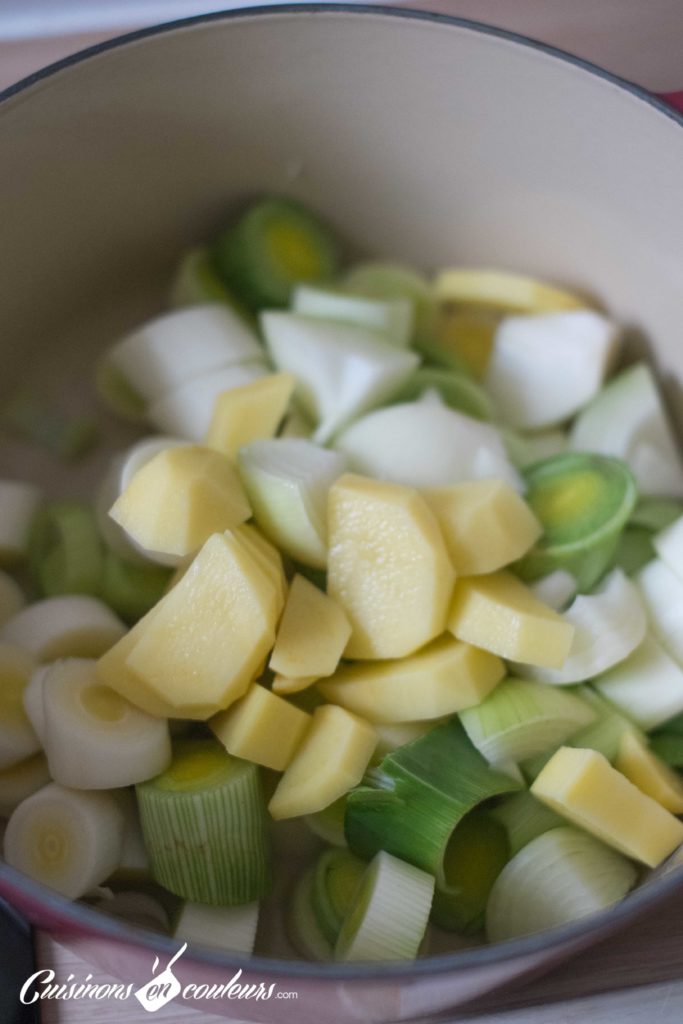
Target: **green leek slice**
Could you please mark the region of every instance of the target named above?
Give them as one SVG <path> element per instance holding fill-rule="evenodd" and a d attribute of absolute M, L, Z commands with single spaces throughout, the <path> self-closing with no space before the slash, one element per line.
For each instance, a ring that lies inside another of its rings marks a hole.
<path fill-rule="evenodd" d="M 55 501 L 45 505 L 35 518 L 30 538 L 29 561 L 33 576 L 43 595 L 47 597 L 62 594 L 99 594 L 103 568 L 103 547 L 100 537 L 95 512 L 85 503 L 73 501 Z"/>
<path fill-rule="evenodd" d="M 253 326 L 251 314 L 229 290 L 214 269 L 208 248 L 199 247 L 186 252 L 178 265 L 170 288 L 169 305 L 173 309 L 216 302 L 226 304 L 241 317 Z"/>
<path fill-rule="evenodd" d="M 332 320 L 364 327 L 381 332 L 388 341 L 400 347 L 409 346 L 413 330 L 413 304 L 406 298 L 384 299 L 372 299 L 368 297 L 351 295 L 340 290 L 315 288 L 308 285 L 300 285 L 295 289 L 291 309 L 295 312 L 306 316 Z"/>
<path fill-rule="evenodd" d="M 230 756 L 218 742 L 211 740 L 180 740 L 176 745 L 172 764 L 163 774 L 136 787 L 142 830 L 153 876 L 161 885 L 185 899 L 217 905 L 236 905 L 261 899 L 270 885 L 270 863 L 267 839 L 267 817 L 257 766 Z"/>
<path fill-rule="evenodd" d="M 482 387 L 470 375 L 438 367 L 418 367 L 393 399 L 394 403 L 409 402 L 420 398 L 425 391 L 436 390 L 446 405 L 475 419 L 484 420 L 494 420 L 494 408 L 490 398 Z"/>
<path fill-rule="evenodd" d="M 500 801 L 489 813 L 506 828 L 509 847 L 509 856 L 513 856 L 531 841 L 551 829 L 565 825 L 566 821 L 561 816 L 539 801 L 527 790 L 523 790 Z"/>
<path fill-rule="evenodd" d="M 646 498 L 641 498 L 632 513 L 629 522 L 633 527 L 641 527 L 653 533 L 664 529 L 670 525 L 683 514 L 683 503 L 672 499 L 660 498 Z"/>
<path fill-rule="evenodd" d="M 346 796 L 343 796 L 318 812 L 304 816 L 305 823 L 313 833 L 325 842 L 336 847 L 347 847 L 344 831 L 344 822 L 346 807 Z"/>
<path fill-rule="evenodd" d="M 367 867 L 365 862 L 345 849 L 331 849 L 323 852 L 316 862 L 311 895 L 312 906 L 319 927 L 326 940 L 333 946 L 336 942 L 344 920 L 351 908 L 356 890 Z"/>
<path fill-rule="evenodd" d="M 430 919 L 441 928 L 465 934 L 477 931 L 483 926 L 485 910 L 492 886 L 509 858 L 510 852 L 506 828 L 489 812 L 477 809 L 467 814 L 454 830 L 447 846 L 443 866 L 443 879 L 437 882 Z"/>
<path fill-rule="evenodd" d="M 211 906 L 195 902 L 187 901 L 180 910 L 173 933 L 175 937 L 205 947 L 250 955 L 253 951 L 259 914 L 259 905 L 256 901 L 238 906 Z"/>
<path fill-rule="evenodd" d="M 335 959 L 347 961 L 375 961 L 413 959 L 417 954 L 427 927 L 434 887 L 434 878 L 424 871 L 397 858 L 384 850 L 380 850 L 365 872 L 355 892 L 351 908 L 341 927 L 335 948 Z"/>
<path fill-rule="evenodd" d="M 519 789 L 519 783 L 502 772 L 492 769 L 470 741 L 456 717 L 385 756 L 380 765 L 366 773 L 364 784 L 348 792 L 345 822 L 345 834 L 351 850 L 367 860 L 383 849 L 439 878 L 443 878 L 443 860 L 451 833 L 466 813 L 488 798 Z"/>
<path fill-rule="evenodd" d="M 504 941 L 541 931 L 574 921 L 603 909 L 624 897 L 636 881 L 637 869 L 630 861 L 595 838 L 575 828 L 563 827 L 547 831 L 522 848 L 503 869 L 492 889 L 486 915 L 486 931 L 490 942 Z"/>
<path fill-rule="evenodd" d="M 683 769 L 683 735 L 663 729 L 650 735 L 650 749 L 662 760 L 670 766 L 679 769 Z"/>
<path fill-rule="evenodd" d="M 635 481 L 627 466 L 619 460 L 604 456 L 579 453 L 567 453 L 550 458 L 534 465 L 525 474 L 528 489 L 525 498 L 544 528 L 544 534 L 534 547 L 515 566 L 522 579 L 533 580 L 558 568 L 567 570 L 576 577 L 579 591 L 589 590 L 613 564 L 620 535 L 634 508 L 637 496 Z"/>
<path fill-rule="evenodd" d="M 235 224 L 225 229 L 217 238 L 212 249 L 212 258 L 216 271 L 244 304 L 253 310 L 269 307 L 283 307 L 287 305 L 295 285 L 302 282 L 328 282 L 335 276 L 339 260 L 336 241 L 327 226 L 311 211 L 293 200 L 282 198 L 269 198 L 252 205 Z"/>
<path fill-rule="evenodd" d="M 471 742 L 489 762 L 522 761 L 544 752 L 553 750 L 579 729 L 595 720 L 595 714 L 589 705 L 575 694 L 542 683 L 510 677 L 501 683 L 480 704 L 462 711 L 459 716 Z"/>
<path fill-rule="evenodd" d="M 134 564 L 121 558 L 113 551 L 107 551 L 104 556 L 103 573 L 101 583 L 101 595 L 106 604 L 126 622 L 133 623 L 139 619 L 159 601 L 168 587 L 172 573 L 170 569 L 157 565 Z"/>

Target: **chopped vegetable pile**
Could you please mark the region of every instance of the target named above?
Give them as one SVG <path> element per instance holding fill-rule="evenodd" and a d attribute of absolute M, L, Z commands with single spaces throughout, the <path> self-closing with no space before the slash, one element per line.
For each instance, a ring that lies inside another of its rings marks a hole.
<path fill-rule="evenodd" d="M 32 481 L 0 480 L 0 814 L 7 818 L 3 852 L 8 864 L 72 899 L 86 899 L 106 912 L 205 946 L 247 954 L 267 947 L 265 915 L 280 917 L 296 955 L 313 960 L 409 960 L 428 951 L 432 937 L 452 933 L 452 944 L 511 939 L 582 918 L 616 902 L 683 842 L 683 470 L 655 377 L 645 362 L 621 368 L 619 325 L 579 296 L 505 270 L 451 267 L 431 281 L 414 269 L 383 261 L 349 264 L 334 233 L 314 212 L 277 196 L 252 204 L 207 246 L 185 254 L 170 288 L 170 310 L 132 330 L 100 360 L 94 384 L 107 408 L 140 427 L 140 439 L 114 456 L 92 502 L 48 498 Z M 95 435 L 23 400 L 8 407 L 4 423 L 61 456 L 85 455 Z"/>

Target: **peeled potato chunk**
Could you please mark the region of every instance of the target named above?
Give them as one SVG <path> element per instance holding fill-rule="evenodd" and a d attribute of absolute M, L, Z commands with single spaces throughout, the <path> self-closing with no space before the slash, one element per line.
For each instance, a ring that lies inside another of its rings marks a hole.
<path fill-rule="evenodd" d="M 171 717 L 206 719 L 242 696 L 258 672 L 274 642 L 276 624 L 283 605 L 276 583 L 263 570 L 240 540 L 229 532 L 209 538 L 180 581 L 99 663 L 98 670 L 103 681 L 143 709 L 158 715 L 162 707 L 171 710 Z"/>
<path fill-rule="evenodd" d="M 260 685 L 254 684 L 248 689 L 247 693 L 229 708 L 215 716 L 209 721 L 209 725 L 217 738 L 231 755 L 260 764 L 277 771 L 284 771 L 291 761 L 311 721 L 311 716 Z"/>
<path fill-rule="evenodd" d="M 251 509 L 237 472 L 226 456 L 199 445 L 185 445 L 164 449 L 138 470 L 130 483 L 111 508 L 110 515 L 143 550 L 183 557 L 198 550 L 211 534 L 233 528 L 250 517 Z"/>
<path fill-rule="evenodd" d="M 674 814 L 679 815 L 683 813 L 683 780 L 679 774 L 647 748 L 646 744 L 639 737 L 635 731 L 625 731 L 621 737 L 618 751 L 614 766 L 639 789 Z"/>
<path fill-rule="evenodd" d="M 290 373 L 277 373 L 263 377 L 221 393 L 215 403 L 211 422 L 205 442 L 208 447 L 231 458 L 235 457 L 240 447 L 255 440 L 273 437 L 288 408 L 297 379 Z"/>
<path fill-rule="evenodd" d="M 531 791 L 536 798 L 572 822 L 621 852 L 651 867 L 657 867 L 683 840 L 683 824 L 662 806 L 635 786 L 601 754 L 593 750 L 561 747 L 551 758 L 533 783 Z"/>
<path fill-rule="evenodd" d="M 438 521 L 454 568 L 458 575 L 480 575 L 498 570 L 518 559 L 530 549 L 542 533 L 542 527 L 524 500 L 506 482 L 499 480 L 475 480 L 446 487 L 426 489 L 423 493 L 426 501 Z"/>
<path fill-rule="evenodd" d="M 398 658 L 411 654 L 444 631 L 455 576 L 437 522 L 422 496 L 411 487 L 346 474 L 338 479 L 330 489 L 328 501 L 329 550 L 328 559 L 328 593 L 344 607 L 353 631 L 344 655 L 354 659 Z"/>
<path fill-rule="evenodd" d="M 308 677 L 308 682 L 331 675 L 336 669 L 350 636 L 351 627 L 344 611 L 336 601 L 321 591 L 304 577 L 296 574 L 292 582 L 278 631 L 275 646 L 270 659 L 270 668 L 277 673 L 288 678 L 299 678 Z"/>
<path fill-rule="evenodd" d="M 269 809 L 273 818 L 282 819 L 313 813 L 328 806 L 359 783 L 373 753 L 377 740 L 375 732 L 367 722 L 342 708 L 331 705 L 322 705 L 313 713 L 311 725 L 299 749 L 281 779 L 269 803 Z"/>
<path fill-rule="evenodd" d="M 448 629 L 459 639 L 496 654 L 503 658 L 526 664 L 557 668 L 561 667 L 568 655 L 574 634 L 574 627 L 561 616 L 535 597 L 529 589 L 509 572 L 502 571 L 488 575 L 461 578 L 457 581 L 448 620 Z"/>
<path fill-rule="evenodd" d="M 410 657 L 371 663 L 364 662 L 342 665 L 331 678 L 318 683 L 318 689 L 326 699 L 364 716 L 373 723 L 412 723 L 451 714 L 480 703 L 505 675 L 504 663 L 494 655 L 445 635 Z"/>

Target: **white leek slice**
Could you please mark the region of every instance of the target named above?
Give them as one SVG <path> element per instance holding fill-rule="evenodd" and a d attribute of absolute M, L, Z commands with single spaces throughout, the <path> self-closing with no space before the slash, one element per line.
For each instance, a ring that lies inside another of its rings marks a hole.
<path fill-rule="evenodd" d="M 42 753 L 38 753 L 0 771 L 0 817 L 9 817 L 20 803 L 47 784 L 51 780 L 45 757 Z"/>
<path fill-rule="evenodd" d="M 333 959 L 333 947 L 324 934 L 318 922 L 313 908 L 312 897 L 317 865 L 313 864 L 295 883 L 287 912 L 287 931 L 292 944 L 300 955 L 311 961 L 325 962 Z"/>
<path fill-rule="evenodd" d="M 593 685 L 599 692 L 645 731 L 650 731 L 683 712 L 683 668 L 670 657 L 664 648 L 652 634 L 648 634 L 640 645 L 628 658 L 594 681 Z"/>
<path fill-rule="evenodd" d="M 603 581 L 593 594 L 577 596 L 562 617 L 574 626 L 574 635 L 569 653 L 561 669 L 551 669 L 535 666 L 524 666 L 524 672 L 531 678 L 554 685 L 566 685 L 584 681 L 603 673 L 626 659 L 644 639 L 647 628 L 647 614 L 637 588 L 620 569 L 614 569 Z"/>
<path fill-rule="evenodd" d="M 238 456 L 239 471 L 258 526 L 271 541 L 296 560 L 316 568 L 325 568 L 327 563 L 327 495 L 330 487 L 346 468 L 346 460 L 342 455 L 324 449 L 310 441 L 289 438 L 256 441 L 242 448 Z"/>
<path fill-rule="evenodd" d="M 535 429 L 559 424 L 573 415 L 598 393 L 615 353 L 617 340 L 617 326 L 599 313 L 588 310 L 575 310 L 538 315 L 505 317 L 498 327 L 485 379 L 485 384 L 503 421 L 516 429 Z"/>
<path fill-rule="evenodd" d="M 154 561 L 158 564 L 175 565 L 177 561 L 171 557 L 160 554 L 153 555 L 143 551 L 109 515 L 109 510 L 129 484 L 136 472 L 162 451 L 172 447 L 177 447 L 187 444 L 185 440 L 163 435 L 155 435 L 141 439 L 120 455 L 113 459 L 100 487 L 96 498 L 95 509 L 99 530 L 107 545 L 119 556 L 131 562 Z"/>
<path fill-rule="evenodd" d="M 0 630 L 0 642 L 16 645 L 30 653 L 39 661 L 51 661 L 63 657 L 97 657 L 104 653 L 126 633 L 126 627 L 104 603 L 93 597 L 82 595 L 65 595 L 45 599 L 27 606 L 10 619 Z"/>
<path fill-rule="evenodd" d="M 166 934 L 169 932 L 169 919 L 168 914 L 160 902 L 146 892 L 122 890 L 108 896 L 104 896 L 96 902 L 97 908 L 108 915 L 115 917 L 144 928 Z"/>
<path fill-rule="evenodd" d="M 683 466 L 660 393 L 652 371 L 648 365 L 640 363 L 624 371 L 614 378 L 578 416 L 570 432 L 570 445 L 575 450 L 596 452 L 621 458 L 628 463 L 635 475 L 641 495 L 656 495 L 670 497 L 683 497 Z"/>
<path fill-rule="evenodd" d="M 293 313 L 335 321 L 367 328 L 382 333 L 388 341 L 400 347 L 408 346 L 412 337 L 414 313 L 411 301 L 407 298 L 373 299 L 300 284 L 294 291 L 292 306 Z"/>
<path fill-rule="evenodd" d="M 577 582 L 571 573 L 561 569 L 557 569 L 527 585 L 538 599 L 556 611 L 562 611 L 573 600 L 577 592 Z"/>
<path fill-rule="evenodd" d="M 6 479 L 0 481 L 0 564 L 11 564 L 21 559 L 27 554 L 31 525 L 42 499 L 40 488 L 28 483 Z"/>
<path fill-rule="evenodd" d="M 167 721 L 146 714 L 99 681 L 94 660 L 72 658 L 59 661 L 51 667 L 43 682 L 45 748 L 51 775 L 60 784 L 76 789 L 112 789 L 131 785 L 153 777 L 164 771 L 171 761 L 171 748 Z"/>
<path fill-rule="evenodd" d="M 563 925 L 599 911 L 622 899 L 636 882 L 637 869 L 629 860 L 590 835 L 571 827 L 563 827 L 547 831 L 523 847 L 507 864 L 494 884 L 487 907 L 486 922 L 487 936 L 490 942 L 504 941 Z"/>
<path fill-rule="evenodd" d="M 259 911 L 259 902 L 252 902 L 238 906 L 215 906 L 189 901 L 182 907 L 173 933 L 175 937 L 199 945 L 226 951 L 247 954 L 252 953 L 256 935 Z"/>
<path fill-rule="evenodd" d="M 216 400 L 222 392 L 247 384 L 256 379 L 265 376 L 268 371 L 264 361 L 255 361 L 233 366 L 221 367 L 182 383 L 174 390 L 165 394 L 149 407 L 149 419 L 160 431 L 195 442 L 201 443 L 208 432 Z"/>
<path fill-rule="evenodd" d="M 409 960 L 415 958 L 425 933 L 430 913 L 435 881 L 432 875 L 382 850 L 374 857 L 360 883 L 350 910 L 342 925 L 335 949 L 335 959 L 347 961 L 368 961 Z"/>
<path fill-rule="evenodd" d="M 236 313 L 225 305 L 211 303 L 175 311 L 149 321 L 126 336 L 109 350 L 106 361 L 120 371 L 136 392 L 148 402 L 153 403 L 165 394 L 210 371 L 263 358 L 263 351 L 255 334 Z"/>
<path fill-rule="evenodd" d="M 23 703 L 23 695 L 34 667 L 34 659 L 21 648 L 5 643 L 0 643 L 0 770 L 7 768 L 40 751 L 40 741 L 26 714 Z"/>
<path fill-rule="evenodd" d="M 392 397 L 419 364 L 419 357 L 388 342 L 381 334 L 359 327 L 283 312 L 267 312 L 262 315 L 261 321 L 269 353 L 276 367 L 294 374 L 297 378 L 296 396 L 302 407 L 318 424 L 314 439 L 325 444 L 341 429 L 354 419 Z"/>
<path fill-rule="evenodd" d="M 459 717 L 471 741 L 490 764 L 511 761 L 516 763 L 558 746 L 579 729 L 596 719 L 595 713 L 582 699 L 571 693 L 553 688 L 541 683 L 510 677 L 498 685 L 481 704 L 460 712 Z"/>
<path fill-rule="evenodd" d="M 505 481 L 518 491 L 524 490 L 521 480 L 508 458 L 500 434 L 493 426 L 460 413 L 441 404 L 425 400 L 399 404 L 372 412 L 360 419 L 335 439 L 334 448 L 346 456 L 351 470 L 371 477 L 422 488 L 444 486 L 468 480 L 493 478 Z"/>
<path fill-rule="evenodd" d="M 104 793 L 91 793 L 67 789 L 55 783 L 50 783 L 23 801 L 10 817 L 4 840 L 4 855 L 8 864 L 69 898 L 77 899 L 100 884 L 112 874 L 120 858 L 123 823 L 123 817 L 115 796 Z"/>
<path fill-rule="evenodd" d="M 7 573 L 0 569 L 0 627 L 26 605 L 26 598 L 23 591 L 17 582 Z"/>
<path fill-rule="evenodd" d="M 653 559 L 636 575 L 636 582 L 646 607 L 651 631 L 673 658 L 683 667 L 683 581 L 662 559 Z"/>
<path fill-rule="evenodd" d="M 506 828 L 509 845 L 509 856 L 513 856 L 530 842 L 551 829 L 567 825 L 565 819 L 539 801 L 526 789 L 505 798 L 491 809 L 490 814 Z"/>
<path fill-rule="evenodd" d="M 666 528 L 660 531 L 653 537 L 652 542 L 655 550 L 660 559 L 683 581 L 683 516 L 680 516 Z"/>
<path fill-rule="evenodd" d="M 22 699 L 25 712 L 32 727 L 40 742 L 44 747 L 45 741 L 45 717 L 43 697 L 43 688 L 45 679 L 51 668 L 51 664 L 44 664 L 34 668 L 23 691 Z"/>
<path fill-rule="evenodd" d="M 123 838 L 120 861 L 116 871 L 116 879 L 136 882 L 147 880 L 151 877 L 149 858 L 145 847 L 137 804 L 133 790 L 123 789 L 114 791 L 124 815 Z"/>

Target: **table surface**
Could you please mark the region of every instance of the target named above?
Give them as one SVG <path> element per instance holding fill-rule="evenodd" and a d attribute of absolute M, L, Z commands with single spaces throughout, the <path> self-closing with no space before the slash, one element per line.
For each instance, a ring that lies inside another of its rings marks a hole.
<path fill-rule="evenodd" d="M 683 1020 L 683 893 L 666 906 L 543 977 L 520 985 L 509 985 L 473 1004 L 453 1017 L 453 1023 L 469 1021 L 480 1024 L 616 1024 L 675 1024 Z M 2 40 L 0 28 L 0 89 L 45 64 L 113 35 L 111 29 L 30 39 Z M 134 1024 L 150 1018 L 133 1000 L 128 1004 L 44 1001 L 41 1024 Z M 41 967 L 53 967 L 58 979 L 66 979 L 71 972 L 78 980 L 92 972 L 94 981 L 111 981 L 47 934 L 36 935 L 36 960 Z M 181 1004 L 171 1004 L 154 1014 L 154 1019 L 170 1024 L 226 1024 L 225 1018 L 191 1010 Z M 667 82 L 659 88 L 675 87 Z"/>

